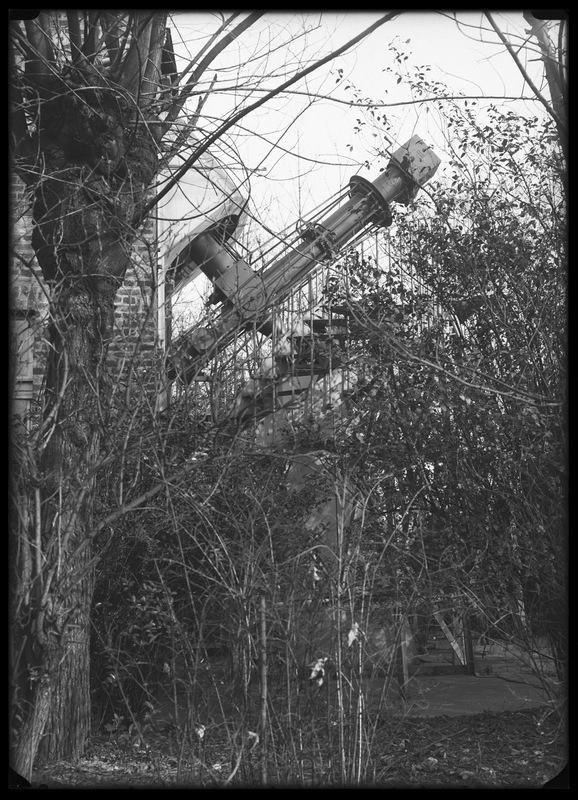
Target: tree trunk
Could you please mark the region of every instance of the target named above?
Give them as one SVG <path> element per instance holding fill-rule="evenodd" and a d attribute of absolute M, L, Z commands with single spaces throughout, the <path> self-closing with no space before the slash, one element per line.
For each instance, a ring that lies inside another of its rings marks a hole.
<path fill-rule="evenodd" d="M 99 456 L 102 424 L 106 416 L 106 388 L 104 367 L 112 306 L 112 291 L 95 293 L 93 283 L 80 279 L 65 281 L 56 293 L 55 310 L 51 327 L 46 389 L 45 430 L 46 443 L 41 463 L 41 490 L 40 519 L 35 520 L 42 542 L 42 565 L 36 577 L 29 607 L 32 619 L 31 631 L 38 658 L 33 666 L 36 676 L 28 717 L 18 737 L 13 758 L 14 769 L 29 779 L 37 749 L 45 758 L 74 760 L 82 754 L 90 728 L 89 644 L 90 640 L 90 613 L 93 591 L 91 531 L 96 468 Z"/>
<path fill-rule="evenodd" d="M 90 608 L 93 581 L 90 572 L 69 593 L 66 599 L 67 606 L 78 606 L 70 616 L 63 631 L 48 630 L 42 651 L 28 716 L 20 732 L 13 753 L 12 764 L 17 773 L 31 781 L 33 767 L 38 753 L 49 761 L 56 761 L 60 759 L 75 760 L 81 756 L 90 730 L 89 644 L 90 638 Z M 87 547 L 80 558 L 76 560 L 71 576 L 87 564 L 89 555 Z M 57 602 L 62 598 L 52 597 Z"/>
<path fill-rule="evenodd" d="M 49 345 L 42 427 L 33 474 L 37 475 L 35 523 L 18 534 L 25 539 L 21 552 L 34 562 L 30 579 L 19 591 L 20 629 L 30 631 L 35 657 L 31 703 L 13 748 L 13 768 L 28 778 L 37 750 L 51 760 L 79 758 L 90 730 L 89 644 L 94 562 L 91 531 L 103 431 L 109 430 L 110 388 L 106 373 L 107 352 L 113 336 L 115 296 L 125 277 L 135 232 L 130 221 L 145 201 L 158 164 L 157 149 L 149 129 L 116 95 L 100 88 L 85 88 L 82 93 L 56 93 L 43 105 L 38 148 L 43 155 L 41 172 L 36 161 L 22 174 L 33 192 L 33 246 L 45 280 L 51 289 Z"/>
<path fill-rule="evenodd" d="M 88 566 L 90 559 L 90 548 L 86 547 L 82 555 L 77 561 L 73 573 L 86 571 L 85 577 L 71 590 L 69 600 L 76 608 L 60 643 L 62 657 L 52 669 L 53 685 L 44 734 L 39 751 L 40 756 L 50 761 L 56 761 L 63 758 L 72 761 L 82 756 L 90 732 L 91 712 L 90 685 L 90 611 L 92 603 L 93 583 L 92 572 Z"/>
<path fill-rule="evenodd" d="M 16 743 L 13 742 L 11 765 L 16 772 L 30 782 L 33 768 L 42 735 L 46 725 L 52 701 L 53 683 L 52 669 L 48 668 L 36 684 L 33 695 L 29 714 L 18 734 L 18 739 Z"/>
<path fill-rule="evenodd" d="M 108 422 L 110 392 L 106 374 L 106 357 L 113 330 L 115 296 L 128 266 L 128 235 L 119 228 L 119 220 L 110 221 L 106 195 L 102 200 L 95 199 L 94 181 L 89 186 L 81 169 L 69 169 L 67 182 L 45 179 L 35 194 L 35 228 L 32 240 L 44 275 L 52 285 L 51 316 L 39 469 L 39 495 L 33 532 L 28 532 L 32 552 L 40 552 L 25 609 L 31 620 L 31 635 L 36 649 L 35 682 L 29 713 L 16 742 L 13 757 L 14 769 L 29 777 L 37 750 L 51 760 L 76 759 L 82 754 L 90 728 L 89 642 L 93 579 L 91 531 L 95 488 L 102 434 Z M 123 206 L 129 214 L 134 206 L 127 195 Z"/>
<path fill-rule="evenodd" d="M 568 162 L 568 108 L 566 78 L 567 62 L 566 52 L 559 51 L 549 38 L 548 23 L 535 17 L 531 11 L 523 11 L 523 16 L 530 26 L 530 33 L 534 35 L 538 43 L 544 67 L 544 72 L 550 94 L 552 108 L 556 115 L 556 125 L 566 162 Z"/>

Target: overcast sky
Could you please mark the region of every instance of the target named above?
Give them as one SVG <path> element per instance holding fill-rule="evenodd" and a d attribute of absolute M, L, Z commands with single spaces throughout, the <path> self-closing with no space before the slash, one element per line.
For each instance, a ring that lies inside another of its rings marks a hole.
<path fill-rule="evenodd" d="M 394 54 L 388 47 L 393 40 L 409 56 L 405 66 L 426 65 L 432 66 L 431 76 L 447 84 L 453 91 L 490 98 L 499 105 L 501 97 L 532 96 L 519 71 L 492 31 L 480 31 L 480 24 L 489 27 L 481 12 L 458 12 L 459 27 L 449 13 L 413 11 L 404 13 L 379 28 L 351 51 L 327 65 L 294 88 L 302 92 L 333 93 L 337 99 L 352 99 L 348 85 L 357 86 L 363 96 L 382 101 L 407 103 L 387 110 L 400 146 L 416 132 L 438 151 L 444 146 L 434 109 L 408 104 L 413 98 L 405 83 L 398 84 L 384 69 L 394 66 Z M 268 180 L 251 179 L 251 195 L 256 204 L 262 195 L 263 208 L 288 220 L 322 201 L 343 186 L 367 159 L 376 143 L 354 133 L 358 111 L 330 100 L 318 100 L 295 121 L 296 115 L 306 106 L 305 95 L 271 103 L 246 120 L 247 127 L 269 139 L 276 139 L 282 134 L 279 145 L 287 151 L 273 149 L 255 135 L 241 135 L 235 139 L 243 161 L 250 168 L 261 167 Z M 269 32 L 273 41 L 286 29 L 299 33 L 305 25 L 314 29 L 307 38 L 295 38 L 294 55 L 321 56 L 352 38 L 381 16 L 383 12 L 267 13 L 237 47 L 233 46 L 223 58 L 230 63 L 251 53 L 257 40 L 261 47 Z M 194 51 L 205 16 L 199 13 L 179 13 L 176 19 L 179 34 Z M 520 12 L 494 12 L 495 19 L 505 31 L 523 35 L 526 25 Z M 230 96 L 221 100 L 216 96 L 204 108 L 219 117 L 219 103 L 232 105 Z M 276 68 L 289 57 L 286 49 L 270 56 L 269 67 Z M 542 114 L 543 108 L 533 100 L 517 106 L 524 112 Z M 541 85 L 541 73 L 539 61 L 526 64 Z M 337 69 L 343 69 L 343 81 L 336 83 Z M 214 14 L 208 24 L 215 29 Z M 318 161 L 327 162 L 327 166 L 314 164 Z M 374 177 L 365 169 L 365 177 Z"/>
<path fill-rule="evenodd" d="M 431 106 L 413 104 L 411 90 L 386 70 L 395 66 L 392 42 L 408 57 L 403 66 L 412 74 L 420 64 L 432 67 L 428 75 L 448 85 L 452 92 L 483 97 L 499 106 L 513 103 L 507 98 L 524 96 L 529 100 L 513 105 L 520 113 L 541 115 L 546 113 L 525 84 L 521 74 L 481 12 L 457 12 L 458 25 L 450 12 L 413 11 L 404 13 L 379 28 L 357 46 L 293 87 L 299 93 L 270 103 L 247 118 L 232 139 L 246 168 L 261 170 L 251 178 L 251 201 L 256 214 L 277 230 L 304 216 L 348 183 L 350 177 L 359 173 L 372 180 L 386 163 L 374 155 L 375 148 L 391 147 L 378 129 L 359 135 L 354 132 L 359 112 L 331 99 L 316 99 L 309 108 L 307 94 L 332 95 L 337 100 L 352 99 L 352 85 L 365 97 L 394 104 L 386 110 L 398 147 L 417 132 L 443 159 L 438 175 L 444 175 L 444 122 Z M 250 71 L 253 56 L 272 42 L 285 41 L 294 33 L 294 44 L 272 53 L 267 62 L 267 69 L 280 73 L 269 86 L 281 84 L 286 62 L 288 78 L 297 59 L 318 58 L 348 41 L 382 16 L 384 12 L 268 13 L 208 71 L 207 81 L 215 74 L 219 81 L 245 61 L 241 68 Z M 196 52 L 207 32 L 216 30 L 215 14 L 180 12 L 175 16 L 175 46 L 184 52 Z M 526 25 L 521 12 L 493 12 L 496 21 L 506 34 L 518 34 L 514 42 L 522 45 Z M 229 113 L 234 101 L 230 93 L 211 96 L 203 110 L 218 121 Z M 522 50 L 519 55 L 540 88 L 544 88 L 540 61 L 528 61 L 528 52 Z M 312 30 L 306 37 L 298 36 L 305 26 Z M 342 80 L 337 82 L 338 70 L 342 70 Z M 279 148 L 266 142 L 277 141 Z M 369 160 L 370 170 L 363 166 Z"/>

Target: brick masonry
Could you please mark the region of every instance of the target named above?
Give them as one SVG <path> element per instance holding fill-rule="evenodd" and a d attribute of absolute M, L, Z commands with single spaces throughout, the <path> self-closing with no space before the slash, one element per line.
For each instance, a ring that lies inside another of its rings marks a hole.
<path fill-rule="evenodd" d="M 10 327 L 10 363 L 11 391 L 15 388 L 13 382 L 22 358 L 30 363 L 33 381 L 33 407 L 37 405 L 42 392 L 47 350 L 46 331 L 48 319 L 49 289 L 44 282 L 31 245 L 32 227 L 30 209 L 30 198 L 23 184 L 16 175 L 12 175 L 12 230 L 10 258 L 9 301 L 12 323 Z M 139 375 L 147 374 L 150 380 L 155 380 L 151 370 L 159 355 L 156 328 L 156 314 L 155 275 L 156 271 L 155 224 L 152 220 L 135 241 L 133 263 L 116 298 L 114 338 L 109 349 L 109 368 L 113 376 L 119 377 L 136 358 Z M 25 317 L 32 329 L 30 338 L 33 354 L 22 353 L 21 334 L 23 323 L 15 324 L 14 316 L 21 319 Z"/>

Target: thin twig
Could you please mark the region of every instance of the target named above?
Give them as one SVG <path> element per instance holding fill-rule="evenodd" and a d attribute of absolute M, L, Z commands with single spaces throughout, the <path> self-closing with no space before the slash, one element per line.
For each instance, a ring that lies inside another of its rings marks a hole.
<path fill-rule="evenodd" d="M 510 55 L 527 83 L 538 99 L 544 106 L 560 130 L 566 131 L 566 126 L 564 122 L 554 110 L 533 82 L 507 39 L 494 20 L 490 12 L 484 12 L 484 13 Z"/>

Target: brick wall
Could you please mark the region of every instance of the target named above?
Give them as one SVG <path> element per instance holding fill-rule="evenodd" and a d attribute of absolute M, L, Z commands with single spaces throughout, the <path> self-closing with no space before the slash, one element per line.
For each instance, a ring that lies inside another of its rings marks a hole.
<path fill-rule="evenodd" d="M 115 328 L 114 337 L 109 349 L 109 366 L 118 371 L 132 359 L 136 359 L 141 370 L 152 366 L 156 354 L 157 344 L 156 317 L 156 274 L 157 266 L 155 242 L 155 224 L 151 221 L 134 243 L 132 263 L 124 282 L 116 297 L 115 308 Z"/>
<path fill-rule="evenodd" d="M 46 290 L 31 244 L 30 199 L 23 184 L 16 176 L 12 174 L 11 193 L 12 202 L 11 207 L 12 218 L 11 245 L 9 256 L 9 302 L 11 322 L 10 327 L 10 358 L 9 365 L 11 398 L 15 405 L 14 411 L 20 411 L 20 405 L 14 398 L 18 395 L 19 383 L 16 379 L 16 373 L 20 379 L 24 371 L 26 379 L 32 382 L 32 406 L 36 405 L 42 387 L 46 354 L 46 343 L 44 336 L 47 321 L 48 301 Z M 27 320 L 29 330 L 26 336 L 23 319 Z"/>
<path fill-rule="evenodd" d="M 44 282 L 31 245 L 31 232 L 30 199 L 21 181 L 13 174 L 12 179 L 12 245 L 10 255 L 9 301 L 12 321 L 10 328 L 10 369 L 11 391 L 15 389 L 17 367 L 23 357 L 21 341 L 23 326 L 22 319 L 26 318 L 31 328 L 33 395 L 32 408 L 37 408 L 42 393 L 47 347 L 46 336 L 49 290 Z M 120 379 L 132 360 L 136 359 L 138 375 L 146 375 L 147 385 L 153 386 L 159 381 L 152 368 L 158 360 L 156 327 L 155 288 L 156 258 L 155 237 L 156 225 L 151 221 L 134 244 L 134 258 L 123 285 L 117 295 L 115 306 L 115 334 L 109 350 L 109 367 L 113 376 Z"/>

